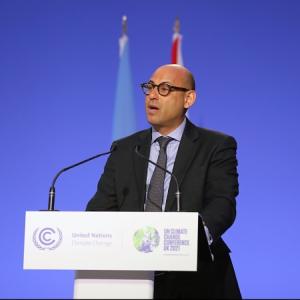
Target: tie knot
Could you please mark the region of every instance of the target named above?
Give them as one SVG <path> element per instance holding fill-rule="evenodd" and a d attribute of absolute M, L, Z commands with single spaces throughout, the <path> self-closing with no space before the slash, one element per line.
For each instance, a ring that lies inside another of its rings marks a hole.
<path fill-rule="evenodd" d="M 173 138 L 172 137 L 168 137 L 160 136 L 161 137 L 157 138 L 157 140 L 160 146 L 160 149 L 164 149 L 165 150 L 168 144 L 172 139 L 173 141 Z"/>

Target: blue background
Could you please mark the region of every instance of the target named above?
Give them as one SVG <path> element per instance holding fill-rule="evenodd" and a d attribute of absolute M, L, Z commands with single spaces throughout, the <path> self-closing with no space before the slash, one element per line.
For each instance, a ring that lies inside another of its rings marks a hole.
<path fill-rule="evenodd" d="M 112 122 L 118 65 L 118 39 L 121 33 L 121 16 L 127 13 L 138 130 L 147 127 L 144 111 L 144 99 L 138 84 L 147 80 L 156 66 L 170 62 L 172 30 L 175 17 L 179 16 L 182 26 L 184 63 L 196 76 L 198 96 L 197 102 L 190 112 L 190 119 L 199 125 L 234 135 L 238 142 L 240 193 L 237 207 L 238 213 L 236 221 L 224 237 L 232 250 L 232 258 L 244 298 L 284 298 L 300 297 L 299 272 L 299 158 L 300 34 L 300 1 L 255 0 L 199 1 L 162 1 L 70 0 L 32 1 L 0 0 L 0 152 L 1 197 L 0 298 L 71 298 L 73 294 L 73 271 L 31 271 L 22 269 L 25 211 L 47 208 L 48 190 L 53 176 L 61 168 L 109 148 L 112 137 Z M 106 159 L 100 159 L 64 174 L 57 182 L 57 208 L 61 210 L 84 210 L 87 202 L 94 193 Z"/>

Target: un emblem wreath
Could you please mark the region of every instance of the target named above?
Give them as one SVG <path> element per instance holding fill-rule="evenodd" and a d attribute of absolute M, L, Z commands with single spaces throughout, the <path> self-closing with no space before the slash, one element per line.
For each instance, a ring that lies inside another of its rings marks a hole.
<path fill-rule="evenodd" d="M 40 230 L 37 227 L 33 233 L 33 243 L 35 247 L 41 250 L 53 250 L 55 249 L 61 244 L 63 235 L 62 236 L 62 231 L 58 228 L 56 228 L 56 232 L 53 228 L 47 227 Z"/>

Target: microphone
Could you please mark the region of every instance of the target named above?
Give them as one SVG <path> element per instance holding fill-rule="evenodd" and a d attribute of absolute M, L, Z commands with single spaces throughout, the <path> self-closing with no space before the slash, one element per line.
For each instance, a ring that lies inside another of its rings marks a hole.
<path fill-rule="evenodd" d="M 149 159 L 145 156 L 139 152 L 139 149 L 140 145 L 136 145 L 135 148 L 135 153 L 142 158 L 159 168 L 167 173 L 171 175 L 171 176 L 175 181 L 177 190 L 175 193 L 176 200 L 177 204 L 177 212 L 181 211 L 180 210 L 180 199 L 181 193 L 180 193 L 178 181 L 176 177 L 173 173 L 169 171 L 165 168 L 162 167 L 156 163 Z"/>
<path fill-rule="evenodd" d="M 55 184 L 59 176 L 64 172 L 68 170 L 73 168 L 90 161 L 102 156 L 110 154 L 117 149 L 117 142 L 113 142 L 111 146 L 110 151 L 102 153 L 96 155 L 79 162 L 64 168 L 59 171 L 55 176 L 53 180 L 49 191 L 48 210 L 49 211 L 55 211 L 54 207 L 55 203 Z"/>

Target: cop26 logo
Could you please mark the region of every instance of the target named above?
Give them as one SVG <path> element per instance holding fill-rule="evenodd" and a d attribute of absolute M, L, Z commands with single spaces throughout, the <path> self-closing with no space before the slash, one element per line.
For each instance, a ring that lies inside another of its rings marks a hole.
<path fill-rule="evenodd" d="M 36 247 L 41 250 L 53 250 L 55 249 L 61 244 L 62 240 L 62 233 L 60 229 L 58 228 L 44 227 L 46 228 L 37 228 L 34 230 L 33 237 L 33 242 Z"/>
<path fill-rule="evenodd" d="M 133 242 L 135 247 L 138 251 L 146 253 L 153 252 L 156 247 L 158 247 L 160 240 L 159 234 L 157 230 L 153 227 L 149 226 L 146 227 L 138 230 L 134 233 L 133 240 Z"/>

